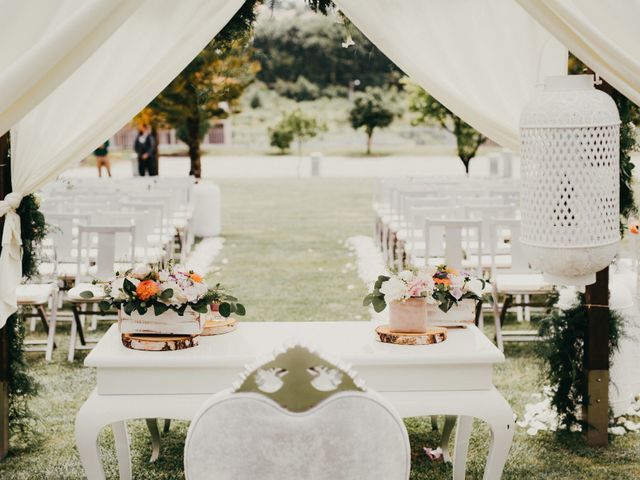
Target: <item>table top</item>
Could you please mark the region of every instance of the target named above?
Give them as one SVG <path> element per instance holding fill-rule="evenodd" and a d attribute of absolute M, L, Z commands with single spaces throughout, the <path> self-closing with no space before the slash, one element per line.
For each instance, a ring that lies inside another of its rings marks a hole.
<path fill-rule="evenodd" d="M 448 340 L 439 344 L 419 346 L 409 346 L 384 344 L 377 341 L 375 335 L 376 323 L 365 321 L 345 321 L 341 322 L 239 322 L 238 328 L 230 333 L 215 336 L 201 337 L 199 346 L 180 351 L 146 352 L 128 349 L 122 345 L 118 326 L 114 324 L 85 359 L 85 366 L 101 368 L 125 368 L 130 367 L 156 369 L 203 367 L 219 367 L 244 365 L 271 354 L 276 350 L 293 343 L 300 343 L 332 357 L 357 365 L 368 366 L 399 365 L 438 365 L 491 364 L 504 362 L 504 356 L 476 326 L 459 329 L 448 329 Z"/>

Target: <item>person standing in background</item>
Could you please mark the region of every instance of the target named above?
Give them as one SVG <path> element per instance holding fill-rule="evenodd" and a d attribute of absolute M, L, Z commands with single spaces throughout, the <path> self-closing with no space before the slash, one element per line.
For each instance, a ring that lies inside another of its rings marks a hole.
<path fill-rule="evenodd" d="M 157 175 L 155 168 L 156 161 L 154 157 L 156 149 L 155 143 L 155 139 L 148 124 L 142 124 L 138 129 L 138 134 L 135 141 L 134 148 L 138 158 L 138 171 L 140 176 L 150 175 L 149 176 Z"/>
<path fill-rule="evenodd" d="M 108 138 L 101 146 L 94 150 L 94 155 L 96 159 L 96 164 L 98 169 L 98 173 L 99 177 L 102 177 L 102 167 L 104 166 L 106 170 L 109 177 L 111 177 L 110 162 L 108 151 L 110 143 Z"/>

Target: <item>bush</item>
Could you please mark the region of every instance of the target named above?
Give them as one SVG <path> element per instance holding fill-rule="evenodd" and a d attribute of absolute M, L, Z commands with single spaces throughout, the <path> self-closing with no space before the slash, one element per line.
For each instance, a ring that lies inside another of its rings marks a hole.
<path fill-rule="evenodd" d="M 347 87 L 340 85 L 329 85 L 322 90 L 322 96 L 329 98 L 347 98 L 349 94 L 349 90 Z"/>
<path fill-rule="evenodd" d="M 270 139 L 270 145 L 279 149 L 282 154 L 286 153 L 289 149 L 293 140 L 294 136 L 292 131 L 289 126 L 283 123 L 284 122 L 280 122 L 274 127 L 269 129 Z"/>
<path fill-rule="evenodd" d="M 274 83 L 274 90 L 282 96 L 298 101 L 309 101 L 318 99 L 320 96 L 320 88 L 302 75 L 297 78 L 295 82 L 290 82 L 279 79 Z"/>

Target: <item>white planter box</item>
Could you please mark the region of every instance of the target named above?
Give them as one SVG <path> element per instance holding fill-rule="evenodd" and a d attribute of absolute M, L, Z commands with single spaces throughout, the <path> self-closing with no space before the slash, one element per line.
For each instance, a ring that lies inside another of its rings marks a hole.
<path fill-rule="evenodd" d="M 189 308 L 187 308 L 182 317 L 172 310 L 168 310 L 159 316 L 154 315 L 153 309 L 148 310 L 146 314 L 142 315 L 135 311 L 131 315 L 127 315 L 124 311 L 120 310 L 118 315 L 119 319 L 118 322 L 121 333 L 138 334 L 188 335 L 197 335 L 201 333 L 204 327 L 205 317 Z"/>
<path fill-rule="evenodd" d="M 469 324 L 474 324 L 475 320 L 476 300 L 470 299 L 464 299 L 458 303 L 458 305 L 450 308 L 448 312 L 444 312 L 436 305 L 429 304 L 427 307 L 428 311 L 428 323 L 433 326 L 452 327 Z"/>

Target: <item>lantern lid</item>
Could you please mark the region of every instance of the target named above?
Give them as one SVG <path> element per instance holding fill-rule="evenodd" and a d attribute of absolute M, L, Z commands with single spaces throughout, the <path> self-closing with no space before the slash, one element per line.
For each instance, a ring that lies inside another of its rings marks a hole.
<path fill-rule="evenodd" d="M 520 123 L 520 128 L 575 128 L 614 125 L 621 124 L 617 108 L 612 98 L 604 92 L 595 89 L 593 75 L 566 75 L 546 77 L 544 88 L 536 92 L 521 114 Z"/>

